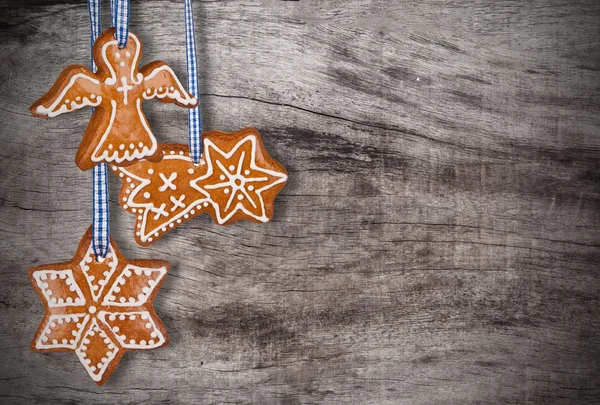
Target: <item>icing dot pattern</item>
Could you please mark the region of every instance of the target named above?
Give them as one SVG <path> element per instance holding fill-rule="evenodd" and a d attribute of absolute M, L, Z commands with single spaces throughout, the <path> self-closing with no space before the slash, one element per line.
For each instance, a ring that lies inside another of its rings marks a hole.
<path fill-rule="evenodd" d="M 53 315 L 49 316 L 48 320 L 43 330 L 35 344 L 37 349 L 55 349 L 60 348 L 75 349 L 81 337 L 81 335 L 90 317 L 85 314 L 71 314 L 65 315 L 61 314 L 59 315 Z"/>
<path fill-rule="evenodd" d="M 89 286 L 92 292 L 92 296 L 94 301 L 98 300 L 110 278 L 113 274 L 118 264 L 118 259 L 115 254 L 114 249 L 109 245 L 108 254 L 107 252 L 106 260 L 100 262 L 96 260 L 92 245 L 90 245 L 84 259 L 79 263 L 80 267 L 85 275 Z"/>
<path fill-rule="evenodd" d="M 53 308 L 75 306 L 80 306 L 85 304 L 85 299 L 82 291 L 73 276 L 73 271 L 69 269 L 67 270 L 39 270 L 33 273 L 33 277 L 42 294 L 47 301 L 49 307 Z"/>
<path fill-rule="evenodd" d="M 176 148 L 167 150 L 161 149 L 165 156 L 161 162 L 157 163 L 146 161 L 141 161 L 134 165 L 124 168 L 114 167 L 113 171 L 120 175 L 124 174 L 123 181 L 129 183 L 134 189 L 121 194 L 126 200 L 121 204 L 123 208 L 137 215 L 135 238 L 140 244 L 149 244 L 163 236 L 167 232 L 184 222 L 191 219 L 189 213 L 198 205 L 202 206 L 202 202 L 208 200 L 204 196 L 197 192 L 192 196 L 189 191 L 189 183 L 202 172 L 195 168 L 186 145 L 172 145 Z M 170 170 L 169 166 L 175 164 L 175 170 Z M 209 206 L 207 205 L 203 208 L 205 212 L 209 210 Z M 185 166 L 185 170 L 179 170 L 181 165 Z"/>
<path fill-rule="evenodd" d="M 100 381 L 103 375 L 110 363 L 116 356 L 119 349 L 116 342 L 98 325 L 97 319 L 94 318 L 89 328 L 84 335 L 79 346 L 75 352 L 79 359 L 90 376 L 95 381 Z"/>
<path fill-rule="evenodd" d="M 122 306 L 127 307 L 136 306 L 140 306 L 146 303 L 149 297 L 158 283 L 164 276 L 167 272 L 166 268 L 150 269 L 131 265 L 127 265 L 116 279 L 113 285 L 107 294 L 102 304 L 108 306 Z"/>
<path fill-rule="evenodd" d="M 129 349 L 150 349 L 161 346 L 165 342 L 165 338 L 156 325 L 149 312 L 145 311 L 140 311 L 136 312 L 125 312 L 121 313 L 115 312 L 100 312 L 99 318 L 114 334 L 122 347 Z"/>
<path fill-rule="evenodd" d="M 215 214 L 212 218 L 219 224 L 226 224 L 237 220 L 234 218 L 251 220 L 255 222 L 268 222 L 272 216 L 272 200 L 287 180 L 287 172 L 278 164 L 268 164 L 265 159 L 258 159 L 257 156 L 267 155 L 257 134 L 248 134 L 240 137 L 236 144 L 225 149 L 222 143 L 218 143 L 218 138 L 204 140 L 204 157 L 207 166 L 204 174 L 192 182 L 191 186 L 206 195 L 213 206 Z M 272 196 L 266 205 L 263 193 Z M 275 187 L 275 193 L 268 191 Z"/>

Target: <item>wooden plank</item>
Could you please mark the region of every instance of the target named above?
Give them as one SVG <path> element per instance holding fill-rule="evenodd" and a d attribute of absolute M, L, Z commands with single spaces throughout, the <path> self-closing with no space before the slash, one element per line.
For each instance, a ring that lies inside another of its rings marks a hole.
<path fill-rule="evenodd" d="M 7 403 L 71 403 L 122 402 L 295 404 L 300 403 L 449 404 L 592 404 L 600 402 L 600 319 L 598 310 L 600 249 L 600 102 L 597 85 L 600 81 L 600 5 L 594 1 L 387 1 L 377 0 L 290 2 L 275 1 L 195 2 L 205 129 L 234 130 L 252 125 L 261 131 L 269 152 L 289 169 L 290 181 L 276 202 L 275 220 L 267 225 L 243 223 L 223 228 L 200 216 L 147 249 L 135 245 L 132 236 L 133 219 L 117 206 L 119 180 L 111 176 L 112 232 L 126 256 L 169 259 L 173 268 L 155 303 L 171 335 L 172 345 L 158 351 L 128 354 L 106 387 L 96 388 L 73 355 L 30 353 L 29 344 L 43 310 L 26 276 L 27 267 L 69 259 L 91 219 L 91 173 L 77 170 L 72 160 L 90 114 L 79 112 L 44 121 L 28 116 L 27 107 L 48 89 L 66 63 L 89 63 L 89 23 L 84 1 L 9 1 L 0 4 L 0 238 L 0 310 L 4 330 L 0 337 L 0 398 Z M 132 28 L 144 42 L 143 63 L 162 58 L 185 77 L 183 2 L 148 0 L 132 4 Z M 163 142 L 186 142 L 186 112 L 171 105 L 145 104 L 156 136 Z"/>

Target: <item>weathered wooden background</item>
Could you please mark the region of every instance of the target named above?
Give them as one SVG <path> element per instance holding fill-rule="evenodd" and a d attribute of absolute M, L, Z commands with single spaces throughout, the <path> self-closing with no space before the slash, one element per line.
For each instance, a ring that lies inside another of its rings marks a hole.
<path fill-rule="evenodd" d="M 289 169 L 290 181 L 276 202 L 276 218 L 268 225 L 245 223 L 219 228 L 206 216 L 194 220 L 145 250 L 133 243 L 132 217 L 115 204 L 120 182 L 111 174 L 112 233 L 127 256 L 170 260 L 173 268 L 155 303 L 173 342 L 165 349 L 127 355 L 105 388 L 95 387 L 73 354 L 36 354 L 28 347 L 44 309 L 25 275 L 28 267 L 70 259 L 91 218 L 91 172 L 80 172 L 72 162 L 90 112 L 76 112 L 45 121 L 28 116 L 27 107 L 47 90 L 67 63 L 89 63 L 89 21 L 84 0 L 7 0 L 0 4 L 0 316 L 0 403 L 239 403 L 272 404 L 327 403 L 382 404 L 599 404 L 600 398 L 600 7 L 599 1 L 400 0 L 194 1 L 205 129 L 234 130 L 253 125 L 262 133 L 269 152 Z M 133 1 L 131 27 L 145 43 L 143 62 L 165 59 L 185 78 L 183 1 Z M 186 142 L 186 111 L 170 105 L 145 103 L 159 141 Z"/>

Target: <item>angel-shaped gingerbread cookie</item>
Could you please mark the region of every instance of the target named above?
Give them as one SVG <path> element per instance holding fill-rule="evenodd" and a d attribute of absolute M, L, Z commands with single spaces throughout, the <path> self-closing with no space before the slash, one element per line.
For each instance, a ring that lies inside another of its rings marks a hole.
<path fill-rule="evenodd" d="M 141 106 L 144 100 L 157 99 L 166 103 L 175 103 L 181 107 L 192 108 L 197 105 L 197 99 L 186 91 L 172 70 L 166 63 L 159 61 L 152 62 L 138 70 L 138 65 L 142 51 L 142 45 L 137 36 L 130 31 L 126 48 L 120 49 L 114 35 L 116 29 L 112 28 L 103 32 L 93 45 L 92 53 L 99 70 L 95 73 L 81 65 L 73 65 L 65 68 L 52 88 L 41 98 L 30 107 L 31 114 L 38 117 L 52 117 L 88 106 L 94 107 L 94 111 L 77 153 L 75 161 L 80 169 L 87 170 L 102 162 L 107 162 L 113 165 L 126 166 L 137 160 L 144 158 L 153 161 L 158 161 L 163 157 L 157 147 L 157 142 L 149 126 Z"/>

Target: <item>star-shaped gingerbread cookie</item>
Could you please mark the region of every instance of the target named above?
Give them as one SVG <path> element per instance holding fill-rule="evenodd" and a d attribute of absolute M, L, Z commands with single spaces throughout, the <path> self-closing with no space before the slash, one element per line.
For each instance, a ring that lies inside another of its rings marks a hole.
<path fill-rule="evenodd" d="M 164 326 L 154 311 L 152 303 L 169 269 L 169 263 L 161 260 L 129 260 L 123 257 L 111 237 L 107 257 L 101 262 L 97 261 L 92 248 L 92 231 L 90 227 L 82 239 L 73 259 L 69 262 L 39 266 L 29 270 L 29 278 L 45 305 L 45 314 L 31 344 L 31 350 L 38 352 L 74 352 L 91 378 L 99 385 L 103 385 L 115 370 L 126 351 L 133 350 L 148 350 L 168 345 L 169 339 Z"/>
<path fill-rule="evenodd" d="M 192 162 L 187 145 L 160 145 L 164 158 L 159 162 L 141 161 L 125 168 L 113 166 L 113 170 L 123 181 L 120 198 L 121 207 L 137 216 L 135 238 L 140 245 L 147 246 L 156 241 L 170 230 L 203 213 L 209 213 L 216 224 L 227 225 L 244 219 L 260 223 L 272 220 L 274 199 L 287 182 L 287 173 L 284 167 L 268 155 L 258 132 L 251 127 L 232 133 L 213 131 L 203 133 L 203 152 L 201 161 L 197 166 Z"/>
<path fill-rule="evenodd" d="M 142 101 L 154 99 L 167 103 L 174 103 L 182 107 L 191 108 L 197 106 L 197 99 L 186 91 L 171 68 L 163 62 L 159 61 L 152 62 L 138 70 L 138 66 L 142 51 L 142 45 L 137 36 L 129 31 L 127 46 L 120 50 L 114 35 L 116 29 L 112 28 L 103 32 L 94 43 L 92 53 L 99 70 L 95 74 L 82 65 L 73 65 L 65 68 L 52 88 L 30 107 L 31 114 L 38 117 L 52 117 L 88 106 L 95 108 L 92 117 L 78 149 L 75 160 L 78 167 L 87 170 L 104 161 L 119 166 L 125 166 L 141 158 L 157 161 L 162 157 L 155 138 L 142 109 Z"/>

